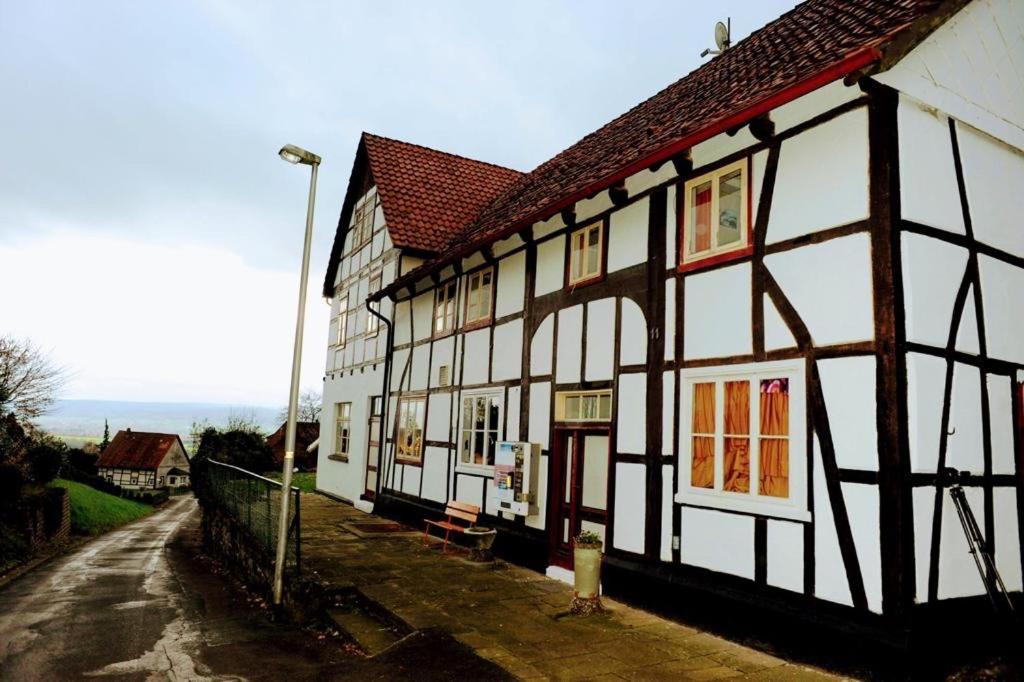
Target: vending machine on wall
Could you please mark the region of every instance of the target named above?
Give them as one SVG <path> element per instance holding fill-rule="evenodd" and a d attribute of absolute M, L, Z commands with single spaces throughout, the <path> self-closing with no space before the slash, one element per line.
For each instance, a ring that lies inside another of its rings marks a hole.
<path fill-rule="evenodd" d="M 497 443 L 495 457 L 495 470 L 491 488 L 491 496 L 498 510 L 523 516 L 528 516 L 538 513 L 537 496 L 538 467 L 540 460 L 540 445 L 535 443 L 502 441 Z"/>

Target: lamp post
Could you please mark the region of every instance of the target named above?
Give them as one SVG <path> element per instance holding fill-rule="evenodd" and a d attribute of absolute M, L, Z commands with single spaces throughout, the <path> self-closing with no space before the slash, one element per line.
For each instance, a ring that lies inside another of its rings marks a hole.
<path fill-rule="evenodd" d="M 281 506 L 277 540 L 273 587 L 273 603 L 280 606 L 282 599 L 284 566 L 286 554 L 289 517 L 290 492 L 294 462 L 297 411 L 308 275 L 317 174 L 321 157 L 289 143 L 280 149 L 279 154 L 282 159 L 293 164 L 311 165 L 311 174 L 299 292 L 299 296 L 293 354 L 286 428 L 285 454 L 283 464 Z"/>

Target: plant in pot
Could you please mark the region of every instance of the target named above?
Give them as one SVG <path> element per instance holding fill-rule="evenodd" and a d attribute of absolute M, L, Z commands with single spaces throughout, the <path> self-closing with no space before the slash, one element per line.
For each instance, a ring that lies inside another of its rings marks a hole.
<path fill-rule="evenodd" d="M 600 573 L 603 542 L 599 535 L 590 531 L 582 531 L 574 539 L 574 595 L 571 606 L 571 613 L 578 615 L 584 615 L 596 612 L 602 609 L 600 601 Z"/>
<path fill-rule="evenodd" d="M 469 527 L 464 531 L 464 535 L 470 542 L 469 560 L 479 562 L 488 562 L 493 560 L 493 554 L 491 549 L 496 537 L 496 529 L 474 525 Z"/>

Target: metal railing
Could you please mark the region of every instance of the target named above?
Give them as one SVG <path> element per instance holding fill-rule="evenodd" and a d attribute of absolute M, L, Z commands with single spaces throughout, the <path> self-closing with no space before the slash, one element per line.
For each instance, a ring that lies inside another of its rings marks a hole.
<path fill-rule="evenodd" d="M 203 483 L 204 496 L 236 520 L 256 544 L 273 556 L 276 548 L 283 483 L 259 475 L 241 468 L 212 460 L 208 460 Z M 285 568 L 292 563 L 297 574 L 301 572 L 301 496 L 299 488 L 293 487 L 289 492 L 293 496 L 289 504 L 288 547 Z"/>

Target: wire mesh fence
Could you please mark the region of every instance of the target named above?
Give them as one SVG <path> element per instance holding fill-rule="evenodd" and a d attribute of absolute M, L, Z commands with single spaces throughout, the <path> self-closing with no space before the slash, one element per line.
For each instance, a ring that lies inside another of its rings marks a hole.
<path fill-rule="evenodd" d="M 283 488 L 282 483 L 256 474 L 235 466 L 209 460 L 204 483 L 206 498 L 219 506 L 237 521 L 240 526 L 247 530 L 253 541 L 272 554 L 276 551 Z M 300 530 L 301 508 L 300 490 L 293 486 L 289 492 L 291 496 L 288 508 L 288 528 L 286 566 L 294 566 L 297 573 L 301 570 Z"/>

